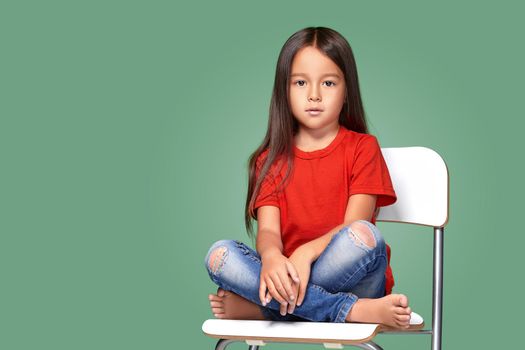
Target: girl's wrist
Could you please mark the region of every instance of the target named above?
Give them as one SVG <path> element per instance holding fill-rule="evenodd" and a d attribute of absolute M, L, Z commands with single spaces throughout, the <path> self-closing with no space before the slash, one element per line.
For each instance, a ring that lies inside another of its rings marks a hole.
<path fill-rule="evenodd" d="M 261 260 L 265 260 L 274 256 L 282 254 L 278 249 L 270 249 L 272 248 L 265 250 L 261 255 Z"/>
<path fill-rule="evenodd" d="M 298 248 L 299 252 L 298 252 L 302 257 L 306 259 L 311 263 L 313 263 L 317 258 L 314 245 L 313 247 L 309 242 L 304 244 Z"/>

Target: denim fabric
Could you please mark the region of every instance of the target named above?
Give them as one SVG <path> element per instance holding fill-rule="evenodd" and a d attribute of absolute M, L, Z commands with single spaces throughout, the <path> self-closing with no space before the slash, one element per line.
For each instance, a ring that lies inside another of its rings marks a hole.
<path fill-rule="evenodd" d="M 304 300 L 301 306 L 296 306 L 292 314 L 287 313 L 284 317 L 279 313 L 280 305 L 278 301 L 273 298 L 266 306 L 262 306 L 259 297 L 260 274 L 261 268 L 261 257 L 256 251 L 240 241 L 234 240 L 219 240 L 211 246 L 205 258 L 205 266 L 212 281 L 220 287 L 233 292 L 258 305 L 267 320 L 289 321 L 344 322 L 347 315 L 358 298 L 377 298 L 385 296 L 385 272 L 387 265 L 386 245 L 378 228 L 370 222 L 363 220 L 358 220 L 368 226 L 372 232 L 377 246 L 372 248 L 364 244 L 351 233 L 352 224 L 345 226 L 333 236 L 329 244 L 311 267 L 311 272 Z M 213 251 L 220 247 L 226 247 L 223 259 L 215 259 L 215 264 L 213 270 L 209 265 L 209 259 Z"/>

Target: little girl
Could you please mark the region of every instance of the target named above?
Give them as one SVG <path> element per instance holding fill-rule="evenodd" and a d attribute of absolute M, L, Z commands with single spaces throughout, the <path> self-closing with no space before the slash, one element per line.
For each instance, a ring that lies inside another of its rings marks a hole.
<path fill-rule="evenodd" d="M 377 138 L 369 134 L 359 90 L 357 71 L 352 51 L 346 39 L 334 30 L 323 27 L 309 27 L 295 33 L 286 41 L 279 55 L 269 115 L 268 131 L 260 147 L 251 155 L 249 163 L 249 182 L 245 214 L 247 233 L 253 235 L 252 219 L 257 220 L 256 251 L 238 240 L 221 240 L 214 243 L 206 254 L 205 265 L 210 277 L 219 287 L 217 293 L 209 295 L 211 310 L 218 319 L 257 319 L 295 321 L 380 323 L 396 328 L 408 328 L 411 311 L 405 294 L 391 294 L 394 281 L 390 265 L 390 249 L 374 222 L 380 206 L 392 205 L 397 199 Z"/>

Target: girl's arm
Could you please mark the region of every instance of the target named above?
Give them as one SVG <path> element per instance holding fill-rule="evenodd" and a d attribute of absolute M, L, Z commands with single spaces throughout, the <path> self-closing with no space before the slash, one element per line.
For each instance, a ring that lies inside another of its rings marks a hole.
<path fill-rule="evenodd" d="M 257 210 L 258 226 L 256 241 L 256 250 L 263 259 L 267 254 L 283 253 L 283 247 L 281 239 L 280 226 L 280 211 L 278 207 L 272 206 L 262 206 Z"/>
<path fill-rule="evenodd" d="M 350 196 L 347 206 L 343 223 L 335 227 L 331 231 L 316 239 L 304 244 L 299 248 L 314 261 L 319 257 L 331 240 L 333 235 L 340 231 L 344 227 L 357 220 L 365 220 L 370 221 L 374 213 L 377 195 L 365 194 L 355 194 Z"/>
<path fill-rule="evenodd" d="M 256 249 L 261 257 L 261 272 L 259 292 L 260 301 L 264 305 L 270 301 L 273 296 L 281 305 L 281 311 L 284 312 L 289 303 L 294 303 L 295 294 L 288 276 L 290 275 L 294 281 L 298 282 L 299 278 L 294 266 L 282 253 L 283 249 L 280 230 L 280 211 L 278 207 L 272 206 L 261 206 L 257 211 L 258 227 L 256 241 Z"/>

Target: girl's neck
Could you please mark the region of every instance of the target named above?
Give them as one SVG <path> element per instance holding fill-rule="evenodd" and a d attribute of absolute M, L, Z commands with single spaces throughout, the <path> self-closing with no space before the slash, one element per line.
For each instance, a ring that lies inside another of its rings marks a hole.
<path fill-rule="evenodd" d="M 328 146 L 336 137 L 338 133 L 341 126 L 338 123 L 337 125 L 328 127 L 323 129 L 304 129 L 300 127 L 297 133 L 294 137 L 294 143 L 296 147 L 305 152 L 311 152 L 317 150 L 322 149 Z"/>

